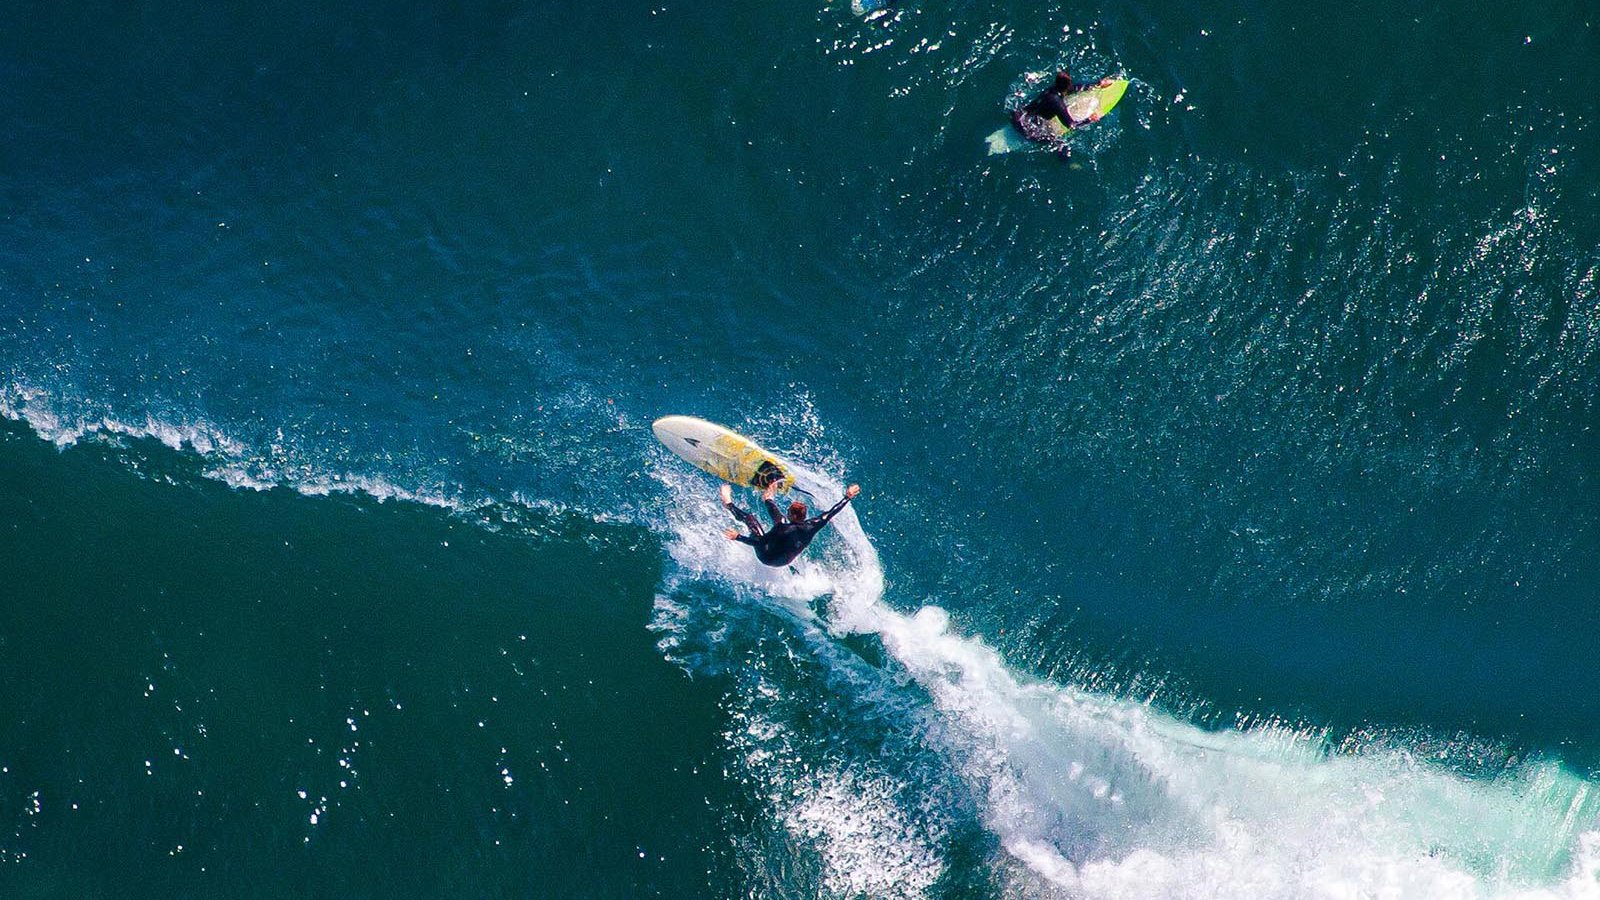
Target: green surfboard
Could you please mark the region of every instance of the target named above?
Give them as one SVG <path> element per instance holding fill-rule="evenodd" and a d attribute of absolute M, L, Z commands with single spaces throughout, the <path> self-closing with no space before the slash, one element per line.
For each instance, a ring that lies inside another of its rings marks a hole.
<path fill-rule="evenodd" d="M 1120 102 L 1130 83 L 1127 79 L 1117 78 L 1109 85 L 1076 92 L 1067 97 L 1067 106 L 1073 117 L 1081 119 L 1097 119 L 1107 114 Z M 1041 146 L 1023 136 L 1014 125 L 1008 125 L 987 136 L 986 141 L 989 155 L 999 154 Z M 1056 119 L 1051 119 L 1048 124 L 1062 137 L 1072 130 Z"/>

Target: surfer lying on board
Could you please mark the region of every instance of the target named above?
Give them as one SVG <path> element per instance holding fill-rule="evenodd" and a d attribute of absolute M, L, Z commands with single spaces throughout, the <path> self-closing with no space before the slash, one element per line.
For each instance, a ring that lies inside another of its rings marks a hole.
<path fill-rule="evenodd" d="M 1076 85 L 1065 70 L 1057 74 L 1053 85 L 1024 106 L 1012 112 L 1012 122 L 1019 132 L 1030 141 L 1062 145 L 1062 137 L 1050 125 L 1050 119 L 1057 119 L 1064 128 L 1070 129 L 1099 119 L 1102 115 L 1098 111 L 1081 120 L 1072 117 L 1066 98 L 1072 94 L 1091 89 L 1107 87 L 1114 81 L 1108 77 L 1093 85 Z"/>
<path fill-rule="evenodd" d="M 772 483 L 764 490 L 762 498 L 773 524 L 770 530 L 764 530 L 756 516 L 734 505 L 730 486 L 724 484 L 721 489 L 721 501 L 734 517 L 747 526 L 751 533 L 745 536 L 732 527 L 724 531 L 725 538 L 752 545 L 759 560 L 768 566 L 779 567 L 789 564 L 803 552 L 818 532 L 860 492 L 859 485 L 850 484 L 840 502 L 819 516 L 807 518 L 807 506 L 798 500 L 790 504 L 786 517 L 774 500 L 778 484 Z"/>

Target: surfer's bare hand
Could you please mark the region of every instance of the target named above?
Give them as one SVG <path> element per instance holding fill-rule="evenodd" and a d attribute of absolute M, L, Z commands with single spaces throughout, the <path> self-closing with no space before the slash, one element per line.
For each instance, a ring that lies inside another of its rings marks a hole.
<path fill-rule="evenodd" d="M 1099 83 L 1099 87 L 1108 87 L 1112 84 L 1114 80 L 1109 76 L 1102 79 Z"/>
<path fill-rule="evenodd" d="M 728 540 L 735 541 L 739 538 L 739 532 L 731 527 L 723 530 L 724 537 Z"/>
<path fill-rule="evenodd" d="M 723 484 L 720 489 L 720 494 L 721 500 L 724 505 L 731 505 L 732 501 L 731 485 Z"/>
<path fill-rule="evenodd" d="M 845 493 L 848 498 L 855 498 L 861 491 L 859 484 L 852 484 L 847 488 Z"/>

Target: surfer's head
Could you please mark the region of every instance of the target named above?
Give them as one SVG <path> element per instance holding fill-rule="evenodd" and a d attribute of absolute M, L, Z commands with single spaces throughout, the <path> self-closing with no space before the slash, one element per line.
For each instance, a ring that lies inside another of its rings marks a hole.
<path fill-rule="evenodd" d="M 800 501 L 793 501 L 788 508 L 788 514 L 792 523 L 798 524 L 802 523 L 806 520 L 808 511 L 806 505 Z"/>
<path fill-rule="evenodd" d="M 1069 74 L 1065 70 L 1057 73 L 1053 86 L 1053 90 L 1064 94 L 1072 91 L 1073 86 L 1073 82 Z"/>

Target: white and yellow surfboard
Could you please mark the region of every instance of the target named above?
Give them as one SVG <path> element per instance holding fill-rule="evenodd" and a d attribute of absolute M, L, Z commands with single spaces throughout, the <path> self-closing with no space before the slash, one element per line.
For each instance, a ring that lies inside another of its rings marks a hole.
<path fill-rule="evenodd" d="M 794 478 L 789 468 L 778 458 L 751 440 L 725 427 L 696 417 L 675 415 L 658 418 L 652 425 L 652 430 L 657 439 L 679 456 L 699 468 L 725 481 L 761 490 L 776 481 L 781 494 L 794 487 Z"/>

